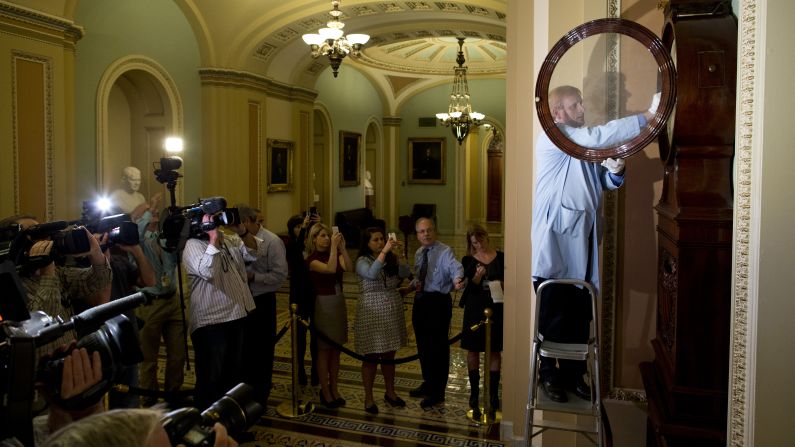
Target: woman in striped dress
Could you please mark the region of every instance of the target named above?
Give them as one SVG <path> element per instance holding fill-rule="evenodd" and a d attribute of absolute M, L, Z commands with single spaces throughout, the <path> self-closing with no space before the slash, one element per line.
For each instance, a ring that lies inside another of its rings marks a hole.
<path fill-rule="evenodd" d="M 362 377 L 365 393 L 365 411 L 372 414 L 378 414 L 378 409 L 373 398 L 373 385 L 379 361 L 387 361 L 381 365 L 386 391 L 383 399 L 392 406 L 401 407 L 406 403 L 396 395 L 394 387 L 395 365 L 389 362 L 394 360 L 396 352 L 400 347 L 406 346 L 407 332 L 402 297 L 398 290 L 398 286 L 410 273 L 410 268 L 402 257 L 401 243 L 395 239 L 385 240 L 383 228 L 372 227 L 365 230 L 356 265 L 356 271 L 360 278 L 361 292 L 354 325 L 355 345 L 357 352 L 364 354 L 370 361 L 362 362 Z"/>

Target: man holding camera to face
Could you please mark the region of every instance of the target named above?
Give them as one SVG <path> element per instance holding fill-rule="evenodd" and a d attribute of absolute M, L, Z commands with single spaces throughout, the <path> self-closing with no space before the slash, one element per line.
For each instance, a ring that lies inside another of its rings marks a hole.
<path fill-rule="evenodd" d="M 257 309 L 250 313 L 246 325 L 245 338 L 244 379 L 254 387 L 255 399 L 265 407 L 271 390 L 276 328 L 276 292 L 287 278 L 288 270 L 285 247 L 281 239 L 274 233 L 263 227 L 264 218 L 261 211 L 240 203 L 237 207 L 241 222 L 230 226 L 241 238 L 248 250 L 256 250 L 256 261 L 249 263 L 247 267 L 247 282 Z"/>
<path fill-rule="evenodd" d="M 73 306 L 75 300 L 85 300 L 84 307 L 91 307 L 108 301 L 108 287 L 111 281 L 111 269 L 101 250 L 100 243 L 107 242 L 107 235 L 103 235 L 102 240 L 98 240 L 84 228 L 78 228 L 74 232 L 84 231 L 90 248 L 88 252 L 72 255 L 76 257 L 86 257 L 91 264 L 87 268 L 63 266 L 56 266 L 52 250 L 54 243 L 49 234 L 43 237 L 23 235 L 22 237 L 36 237 L 26 254 L 28 268 L 22 268 L 21 280 L 27 293 L 27 307 L 29 311 L 42 311 L 52 316 L 59 316 L 66 321 L 75 314 Z M 32 215 L 17 215 L 3 219 L 0 223 L 0 229 L 17 223 L 24 231 L 40 224 Z M 39 355 L 49 354 L 61 346 L 76 341 L 74 331 L 68 331 L 56 340 L 38 348 Z"/>
<path fill-rule="evenodd" d="M 248 284 L 248 278 L 245 261 L 253 262 L 257 259 L 237 236 L 225 235 L 218 230 L 213 218 L 214 214 L 205 213 L 202 217 L 202 229 L 205 236 L 200 238 L 190 238 L 186 241 L 182 257 L 187 274 L 191 292 L 190 303 L 190 324 L 189 329 L 194 349 L 196 373 L 196 405 L 205 408 L 242 379 L 244 333 L 246 316 L 256 308 Z"/>

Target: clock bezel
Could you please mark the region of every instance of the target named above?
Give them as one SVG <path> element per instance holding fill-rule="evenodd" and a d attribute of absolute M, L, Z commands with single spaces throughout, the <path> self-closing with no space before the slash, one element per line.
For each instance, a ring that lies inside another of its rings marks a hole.
<path fill-rule="evenodd" d="M 656 35 L 646 28 L 629 20 L 617 18 L 604 18 L 587 22 L 572 29 L 553 46 L 542 64 L 536 85 L 535 97 L 536 109 L 542 128 L 554 144 L 566 153 L 579 159 L 596 162 L 609 158 L 625 158 L 645 148 L 665 128 L 666 122 L 674 106 L 676 95 L 676 72 L 674 64 L 667 49 Z M 618 33 L 635 39 L 650 51 L 659 68 L 659 79 L 662 93 L 660 103 L 655 114 L 637 136 L 619 145 L 606 148 L 591 148 L 579 145 L 565 136 L 555 123 L 548 105 L 548 95 L 550 82 L 556 66 L 566 51 L 581 41 L 591 36 L 606 33 Z"/>

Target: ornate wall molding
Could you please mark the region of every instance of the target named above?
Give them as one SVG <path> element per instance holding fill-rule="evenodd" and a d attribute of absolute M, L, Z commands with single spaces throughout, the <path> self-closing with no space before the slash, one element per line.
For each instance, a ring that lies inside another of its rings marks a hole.
<path fill-rule="evenodd" d="M 604 207 L 605 221 L 605 233 L 603 239 L 603 261 L 602 286 L 600 291 L 601 303 L 600 309 L 601 339 L 600 345 L 601 351 L 600 365 L 601 381 L 600 385 L 605 395 L 612 397 L 621 395 L 614 392 L 615 382 L 614 371 L 616 339 L 616 312 L 619 247 L 618 241 L 621 234 L 620 191 L 607 191 L 605 195 Z M 606 115 L 608 119 L 618 118 L 619 108 L 618 94 L 619 90 L 618 85 L 620 66 L 620 41 L 617 35 L 608 35 L 605 53 L 605 63 L 608 79 L 606 95 L 608 102 L 606 109 Z M 621 0 L 608 0 L 606 7 L 606 18 L 620 18 Z"/>
<path fill-rule="evenodd" d="M 264 76 L 259 75 L 248 72 L 216 68 L 200 68 L 199 73 L 203 85 L 210 85 L 248 88 L 263 92 L 267 95 L 286 100 L 302 102 L 309 104 L 313 104 L 318 93 L 309 89 L 293 86 L 273 80 Z"/>
<path fill-rule="evenodd" d="M 11 71 L 12 77 L 11 88 L 13 101 L 11 106 L 12 112 L 12 131 L 14 186 L 14 213 L 27 212 L 20 209 L 20 179 L 21 173 L 19 167 L 20 159 L 19 154 L 19 124 L 17 119 L 19 111 L 16 99 L 18 95 L 17 62 L 23 60 L 37 63 L 42 66 L 44 82 L 44 102 L 43 106 L 44 132 L 45 192 L 46 201 L 45 206 L 45 216 L 36 216 L 46 222 L 53 220 L 54 206 L 53 187 L 54 183 L 53 160 L 54 156 L 53 151 L 53 60 L 49 58 L 21 51 L 12 51 L 12 63 Z"/>
<path fill-rule="evenodd" d="M 0 2 L 0 32 L 7 32 L 39 41 L 62 45 L 66 48 L 74 51 L 75 43 L 84 36 L 83 28 L 68 20 L 4 2 Z"/>
<path fill-rule="evenodd" d="M 752 258 L 753 254 L 750 246 L 752 203 L 753 199 L 752 184 L 752 147 L 757 143 L 754 137 L 756 127 L 760 126 L 759 115 L 762 105 L 756 102 L 758 87 L 762 80 L 758 73 L 756 55 L 764 51 L 764 42 L 760 39 L 759 20 L 759 7 L 767 3 L 754 0 L 740 1 L 737 93 L 735 167 L 736 179 L 734 185 L 734 242 L 732 324 L 729 397 L 728 445 L 735 447 L 753 445 L 752 430 L 746 430 L 747 421 L 753 424 L 753 400 L 748 397 L 752 391 L 755 368 L 748 358 L 749 348 L 756 330 L 749 326 L 749 302 L 754 298 L 749 296 L 749 277 L 754 276 L 753 268 L 756 263 Z M 750 323 L 756 325 L 752 316 Z"/>

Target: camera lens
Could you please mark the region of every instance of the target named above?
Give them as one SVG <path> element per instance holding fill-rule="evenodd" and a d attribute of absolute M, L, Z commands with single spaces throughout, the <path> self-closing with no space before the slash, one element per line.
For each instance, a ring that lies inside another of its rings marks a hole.
<path fill-rule="evenodd" d="M 90 251 L 90 243 L 88 238 L 89 236 L 83 228 L 74 228 L 76 229 L 66 230 L 53 234 L 52 238 L 53 244 L 53 250 L 60 255 L 84 253 Z"/>
<path fill-rule="evenodd" d="M 253 399 L 253 388 L 247 384 L 241 383 L 236 386 L 225 395 L 214 403 L 201 414 L 207 426 L 211 427 L 215 422 L 219 422 L 226 427 L 228 432 L 232 435 L 242 432 L 264 412 L 264 408 Z"/>

